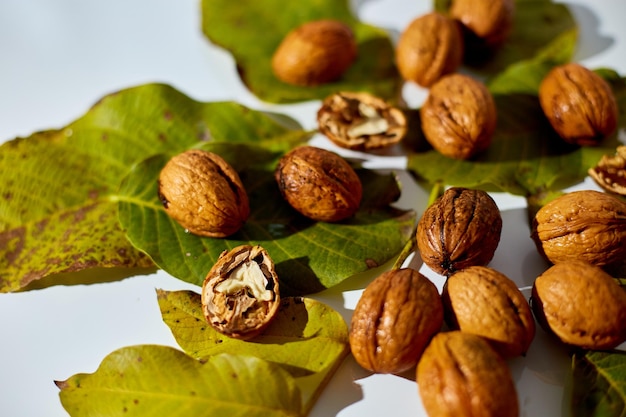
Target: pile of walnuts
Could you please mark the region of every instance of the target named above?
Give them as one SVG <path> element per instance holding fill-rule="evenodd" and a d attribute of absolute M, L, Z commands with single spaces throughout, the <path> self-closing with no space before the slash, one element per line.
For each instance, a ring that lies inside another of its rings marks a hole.
<path fill-rule="evenodd" d="M 510 278 L 488 266 L 499 244 L 502 222 L 498 206 L 485 191 L 454 187 L 446 190 L 421 216 L 415 232 L 417 252 L 427 267 L 447 278 L 441 294 L 430 280 L 412 268 L 398 268 L 382 273 L 365 288 L 351 319 L 349 338 L 352 354 L 361 366 L 376 373 L 400 373 L 414 368 L 423 404 L 429 415 L 453 415 L 518 416 L 518 397 L 506 360 L 527 353 L 535 335 L 535 321 L 566 345 L 587 349 L 610 349 L 626 341 L 626 294 L 607 271 L 626 260 L 626 203 L 608 193 L 585 191 L 568 193 L 543 206 L 534 217 L 531 236 L 539 251 L 553 266 L 535 279 L 530 303 Z M 497 127 L 496 102 L 484 83 L 457 71 L 465 60 L 486 59 L 506 42 L 514 24 L 514 0 L 454 0 L 448 14 L 433 12 L 415 18 L 401 34 L 396 47 L 396 64 L 402 79 L 428 89 L 428 96 L 420 110 L 421 128 L 426 139 L 438 153 L 454 159 L 471 159 L 488 150 Z M 171 159 L 159 176 L 159 195 L 167 213 L 190 233 L 217 238 L 234 235 L 242 228 L 251 213 L 246 191 L 235 170 L 217 154 L 192 149 Z M 280 305 L 279 281 L 269 254 L 259 246 L 243 246 L 224 252 L 205 280 L 201 299 L 207 321 L 225 335 L 249 340 L 265 330 Z M 353 216 L 359 208 L 363 186 L 349 162 L 331 151 L 303 145 L 286 154 L 276 165 L 274 176 L 282 197 L 300 214 L 315 221 L 338 222 Z M 594 146 L 617 129 L 618 109 L 611 88 L 601 77 L 576 63 L 557 66 L 544 77 L 539 90 L 539 103 L 552 128 L 565 142 L 579 146 Z M 333 19 L 309 22 L 288 33 L 271 59 L 275 77 L 286 83 L 308 87 L 338 81 L 358 57 L 358 46 L 349 26 Z M 317 113 L 319 131 L 339 147 L 363 151 L 388 148 L 405 138 L 408 127 L 404 112 L 381 99 L 365 92 L 337 92 L 324 99 Z M 614 157 L 606 157 L 589 173 L 601 186 L 615 193 L 626 189 L 626 152 L 622 146 Z"/>

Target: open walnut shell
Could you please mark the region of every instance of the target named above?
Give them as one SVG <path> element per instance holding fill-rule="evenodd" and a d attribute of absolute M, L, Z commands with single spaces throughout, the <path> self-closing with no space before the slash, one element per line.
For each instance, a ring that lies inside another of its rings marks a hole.
<path fill-rule="evenodd" d="M 608 155 L 604 155 L 595 167 L 589 169 L 588 173 L 593 180 L 601 187 L 605 190 L 613 193 L 626 196 L 626 146 L 617 146 L 616 154 L 612 156 Z"/>
<path fill-rule="evenodd" d="M 276 314 L 280 305 L 279 283 L 275 270 L 273 261 L 265 250 L 259 246 L 242 245 L 231 250 L 223 252 L 204 280 L 201 297 L 203 312 L 207 321 L 217 331 L 231 337 L 241 339 L 250 339 L 258 335 L 269 325 Z"/>
<path fill-rule="evenodd" d="M 337 145 L 345 148 L 359 150 L 370 150 L 388 147 L 401 141 L 407 132 L 407 121 L 403 112 L 399 109 L 390 105 L 382 99 L 367 93 L 340 92 L 329 96 L 324 100 L 317 114 L 318 125 L 320 132 L 326 136 Z"/>

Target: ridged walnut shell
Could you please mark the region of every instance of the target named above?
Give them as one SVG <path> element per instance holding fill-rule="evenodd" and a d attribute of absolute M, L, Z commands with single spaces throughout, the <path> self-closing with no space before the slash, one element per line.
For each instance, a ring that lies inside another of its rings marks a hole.
<path fill-rule="evenodd" d="M 441 328 L 443 321 L 443 308 L 437 288 L 430 280 L 415 270 L 407 268 L 384 272 L 371 282 L 365 289 L 355 308 L 351 321 L 349 340 L 352 353 L 356 361 L 364 368 L 377 373 L 398 373 L 415 366 L 428 342 Z"/>
<path fill-rule="evenodd" d="M 305 216 L 317 221 L 334 222 L 343 220 L 355 214 L 359 207 L 362 196 L 362 184 L 357 174 L 347 161 L 337 154 L 324 149 L 311 146 L 300 146 L 285 154 L 279 161 L 275 171 L 275 177 L 280 191 L 285 200 L 296 210 Z"/>
<path fill-rule="evenodd" d="M 407 131 L 407 121 L 403 112 L 380 98 L 367 93 L 341 92 L 326 97 L 317 113 L 318 129 L 335 144 L 344 148 L 366 151 L 390 147 L 403 139 Z"/>
<path fill-rule="evenodd" d="M 455 21 L 437 12 L 433 12 L 421 16 L 413 20 L 402 32 L 396 47 L 396 64 L 403 79 L 413 82 L 423 87 L 429 87 L 443 76 L 455 72 L 462 62 L 463 56 L 463 42 L 460 28 Z"/>
<path fill-rule="evenodd" d="M 488 264 L 493 257 L 500 240 L 502 225 L 502 220 L 499 209 L 494 201 L 485 191 L 454 187 L 445 191 L 443 195 L 427 208 L 418 223 L 417 232 L 417 244 L 421 258 L 426 265 L 439 274 L 447 276 L 459 270 L 476 265 L 483 266 Z"/>
<path fill-rule="evenodd" d="M 487 48 L 493 49 L 503 44 L 508 38 L 513 27 L 515 12 L 515 0 L 453 0 L 450 10 L 450 16 L 455 19 L 461 22 L 466 31 L 465 36 L 467 42 L 472 49 L 480 47 L 480 49 Z"/>
<path fill-rule="evenodd" d="M 626 340 L 626 293 L 611 276 L 598 267 L 583 261 L 570 261 L 553 265 L 536 279 L 533 286 L 531 303 L 533 311 L 539 323 L 549 332 L 566 344 L 594 350 L 612 349 Z"/>
<path fill-rule="evenodd" d="M 189 150 L 171 158 L 160 172 L 158 183 L 158 194 L 167 214 L 187 230 L 196 235 L 221 238 L 234 234 L 243 226 L 249 216 L 250 212 L 248 196 L 239 176 L 232 166 L 217 154 L 200 150 Z"/>
<path fill-rule="evenodd" d="M 614 155 L 603 155 L 601 159 L 596 166 L 592 167 L 588 171 L 589 176 L 601 187 L 606 191 L 624 196 L 626 196 L 626 146 L 622 145 L 617 147 Z"/>
<path fill-rule="evenodd" d="M 340 21 L 327 19 L 307 22 L 289 32 L 280 44 L 274 53 L 271 61 L 272 69 L 277 78 L 287 83 L 302 86 L 313 86 L 335 81 L 342 76 L 355 60 L 357 56 L 357 44 L 353 33 L 350 27 Z"/>
<path fill-rule="evenodd" d="M 565 262 L 575 260 L 583 260 L 599 266 L 613 265 L 626 260 L 626 203 L 609 194 L 593 190 L 581 190 L 567 193 L 549 202 L 538 210 L 533 220 L 531 236 L 535 243 L 540 254 L 553 263 Z"/>
<path fill-rule="evenodd" d="M 280 306 L 279 280 L 275 271 L 274 264 L 268 253 L 261 246 L 242 245 L 222 253 L 204 280 L 201 297 L 203 312 L 208 323 L 219 332 L 230 337 L 247 340 L 258 335 L 267 328 L 275 316 Z"/>
<path fill-rule="evenodd" d="M 427 98 L 420 110 L 421 124 L 425 137 L 435 150 L 448 157 L 462 160 L 469 159 L 481 152 L 485 151 L 491 145 L 497 122 L 497 112 L 495 102 L 492 95 L 483 83 L 469 76 L 461 74 L 452 74 L 442 78 L 431 87 Z"/>
<path fill-rule="evenodd" d="M 514 282 L 503 274 L 491 268 L 480 266 L 473 266 L 454 273 L 447 279 L 442 292 L 442 298 L 444 306 L 444 315 L 446 322 L 451 329 L 456 329 L 484 337 L 502 356 L 508 358 L 523 355 L 528 351 L 535 334 L 535 323 L 527 300 Z"/>
<path fill-rule="evenodd" d="M 595 73 L 576 63 L 568 63 L 554 68 L 545 76 L 540 85 L 539 98 L 542 109 L 553 128 L 565 142 L 583 146 L 595 145 L 616 130 L 618 117 L 618 108 L 616 100 L 611 88 L 605 80 Z"/>
<path fill-rule="evenodd" d="M 517 417 L 519 413 L 519 404 L 513 378 L 506 362 L 482 337 L 460 331 L 452 331 L 437 334 L 426 349 L 418 365 L 416 375 L 420 397 L 429 417 Z"/>

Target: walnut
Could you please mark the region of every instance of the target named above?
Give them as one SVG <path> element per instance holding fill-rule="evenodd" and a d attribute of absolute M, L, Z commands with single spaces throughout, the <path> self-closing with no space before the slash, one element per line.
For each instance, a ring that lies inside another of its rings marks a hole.
<path fill-rule="evenodd" d="M 491 94 L 484 84 L 468 76 L 460 74 L 452 74 L 442 78 L 431 87 L 427 98 L 420 110 L 421 124 L 425 137 L 435 150 L 448 157 L 458 159 L 468 159 L 484 151 L 490 146 L 495 131 L 497 120 L 497 114 L 495 102 Z"/>
<path fill-rule="evenodd" d="M 352 316 L 349 337 L 350 347 L 356 361 L 364 368 L 377 373 L 398 373 L 416 365 L 424 349 L 434 334 L 440 330 L 443 322 L 443 309 L 438 291 L 435 285 L 419 272 L 409 268 L 385 271 L 375 279 L 366 287 L 359 300 Z"/>
<path fill-rule="evenodd" d="M 566 344 L 584 348 L 601 350 L 614 348 L 626 340 L 626 293 L 612 277 L 600 268 L 584 261 L 573 260 L 556 264 L 537 277 L 533 285 L 531 300 L 532 309 L 543 328 Z"/>
<path fill-rule="evenodd" d="M 476 265 L 487 265 L 492 259 L 499 242 L 502 226 L 502 219 L 498 208 L 494 201 L 485 191 L 454 187 L 445 191 L 443 195 L 428 207 L 418 222 L 417 233 L 417 244 L 420 255 L 424 263 L 434 271 L 443 275 L 449 275 L 459 270 Z"/>
<path fill-rule="evenodd" d="M 287 153 L 279 160 L 275 172 L 275 177 L 281 193 L 287 202 L 296 210 L 305 216 L 316 221 L 335 222 L 343 220 L 355 214 L 359 207 L 362 196 L 362 183 L 354 170 L 343 157 L 335 153 L 324 149 L 311 146 L 300 146 Z"/>
<path fill-rule="evenodd" d="M 514 381 L 506 362 L 482 337 L 461 331 L 452 331 L 437 334 L 426 349 L 418 365 L 416 375 L 420 397 L 429 416 L 482 417 L 517 417 L 519 413 L 519 404 Z"/>
<path fill-rule="evenodd" d="M 278 311 L 280 304 L 279 282 L 275 271 L 274 264 L 268 253 L 261 246 L 242 245 L 222 253 L 204 280 L 201 297 L 203 312 L 208 323 L 218 331 L 230 337 L 242 339 L 250 339 L 260 334 L 271 322 Z"/>
<path fill-rule="evenodd" d="M 271 61 L 272 69 L 277 78 L 287 83 L 302 86 L 312 86 L 337 81 L 357 58 L 357 44 L 353 33 L 350 27 L 339 21 L 326 19 L 307 22 L 289 32 L 280 44 L 274 53 Z"/>
<path fill-rule="evenodd" d="M 250 213 L 249 202 L 246 191 L 236 171 L 222 158 L 217 154 L 200 150 L 190 150 L 172 157 L 160 172 L 158 183 L 158 194 L 167 214 L 188 231 L 197 235 L 211 237 L 225 237 L 233 234 L 240 229 L 248 218 Z"/>
<path fill-rule="evenodd" d="M 402 32 L 396 47 L 396 64 L 401 75 L 405 80 L 413 82 L 423 87 L 429 87 L 443 76 L 455 72 L 463 60 L 463 42 L 460 29 L 455 21 L 437 12 L 432 12 L 414 19 Z"/>
<path fill-rule="evenodd" d="M 567 193 L 549 202 L 539 209 L 535 215 L 531 227 L 531 236 L 536 245 L 539 252 L 548 260 L 553 263 L 576 260 L 583 260 L 599 266 L 614 265 L 626 259 L 626 203 L 611 195 L 602 192 L 591 190 L 582 190 Z"/>
<path fill-rule="evenodd" d="M 461 22 L 464 29 L 464 38 L 470 50 L 477 51 L 493 50 L 503 44 L 508 39 L 513 27 L 515 12 L 515 0 L 453 0 L 450 10 L 450 16 L 455 19 Z"/>
<path fill-rule="evenodd" d="M 545 76 L 540 85 L 539 98 L 542 109 L 554 129 L 563 140 L 569 143 L 584 146 L 595 145 L 616 130 L 618 117 L 618 106 L 611 88 L 605 80 L 595 73 L 576 63 L 568 63 L 554 68 Z"/>
<path fill-rule="evenodd" d="M 615 155 L 611 156 L 607 155 L 603 155 L 601 159 L 596 166 L 589 169 L 588 174 L 596 183 L 606 191 L 624 196 L 626 196 L 626 146 L 622 145 L 617 147 Z"/>
<path fill-rule="evenodd" d="M 368 93 L 341 92 L 328 96 L 322 103 L 317 115 L 319 130 L 335 144 L 345 148 L 366 151 L 388 147 L 401 141 L 407 132 L 407 121 L 403 112 L 399 109 L 388 104 L 383 100 Z"/>
<path fill-rule="evenodd" d="M 483 266 L 471 266 L 455 273 L 448 277 L 442 292 L 442 298 L 444 306 L 444 315 L 446 322 L 451 329 L 457 329 L 484 337 L 504 357 L 514 357 L 524 355 L 528 350 L 535 334 L 535 322 L 526 298 L 511 279 L 496 270 Z"/>

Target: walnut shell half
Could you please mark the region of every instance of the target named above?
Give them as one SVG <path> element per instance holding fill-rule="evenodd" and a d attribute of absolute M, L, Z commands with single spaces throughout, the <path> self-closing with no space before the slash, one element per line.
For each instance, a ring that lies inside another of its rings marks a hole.
<path fill-rule="evenodd" d="M 401 141 L 407 132 L 407 121 L 403 112 L 399 109 L 390 105 L 383 100 L 368 93 L 340 92 L 329 96 L 324 100 L 317 114 L 317 118 L 319 130 L 335 144 L 344 148 L 366 151 L 388 147 Z"/>
<path fill-rule="evenodd" d="M 588 173 L 595 182 L 606 191 L 621 195 L 626 196 L 626 146 L 622 145 L 617 147 L 615 155 L 603 155 L 601 159 L 596 166 L 589 169 Z"/>
<path fill-rule="evenodd" d="M 201 297 L 203 312 L 208 323 L 219 332 L 228 336 L 241 339 L 250 339 L 261 333 L 271 322 L 278 311 L 280 304 L 279 282 L 275 270 L 273 261 L 265 250 L 259 246 L 242 245 L 231 250 L 222 252 L 216 263 L 211 269 L 204 280 Z"/>
<path fill-rule="evenodd" d="M 445 191 L 443 195 L 427 208 L 418 223 L 417 234 L 417 243 L 420 255 L 424 263 L 434 271 L 443 275 L 448 275 L 470 266 L 479 265 L 487 265 L 493 257 L 500 240 L 502 225 L 502 220 L 499 209 L 493 199 L 485 191 L 454 187 Z"/>
<path fill-rule="evenodd" d="M 221 157 L 215 153 L 198 150 L 189 150 L 171 158 L 161 171 L 158 182 L 158 194 L 167 214 L 188 231 L 197 235 L 211 237 L 225 237 L 233 234 L 239 230 L 248 218 L 250 213 L 248 196 L 237 172 Z"/>
<path fill-rule="evenodd" d="M 434 334 L 439 331 L 443 323 L 443 308 L 437 288 L 430 280 L 416 270 L 406 268 L 383 272 L 367 286 L 357 304 L 352 317 L 349 338 L 351 350 L 355 359 L 363 368 L 379 373 L 398 373 L 416 365 L 424 349 Z"/>

